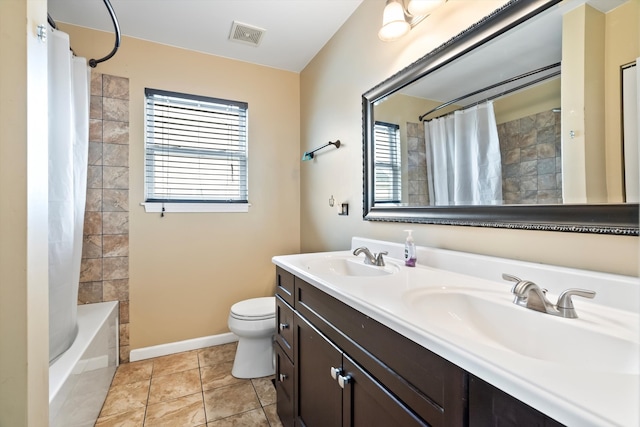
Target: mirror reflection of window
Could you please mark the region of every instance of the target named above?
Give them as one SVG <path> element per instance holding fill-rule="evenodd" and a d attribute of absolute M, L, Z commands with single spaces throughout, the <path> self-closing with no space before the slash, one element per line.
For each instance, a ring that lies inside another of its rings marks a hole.
<path fill-rule="evenodd" d="M 375 203 L 400 203 L 401 195 L 401 165 L 400 134 L 399 125 L 395 124 L 375 121 L 375 191 L 374 193 Z"/>

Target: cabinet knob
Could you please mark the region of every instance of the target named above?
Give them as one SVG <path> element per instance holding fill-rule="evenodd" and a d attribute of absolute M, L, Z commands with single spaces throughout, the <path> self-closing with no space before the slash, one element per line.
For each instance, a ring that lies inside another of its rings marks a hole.
<path fill-rule="evenodd" d="M 280 323 L 279 326 L 279 330 L 282 331 L 289 328 L 289 324 L 287 323 Z"/>
<path fill-rule="evenodd" d="M 352 379 L 353 378 L 349 375 L 344 376 L 340 375 L 339 375 L 337 380 L 340 387 L 344 389 L 345 385 L 350 383 Z"/>
<path fill-rule="evenodd" d="M 279 374 L 279 381 L 282 382 L 288 378 L 288 375 L 284 374 Z"/>
<path fill-rule="evenodd" d="M 335 380 L 338 380 L 338 378 L 341 374 L 342 373 L 342 369 L 340 368 L 331 367 L 330 370 L 331 377 Z"/>

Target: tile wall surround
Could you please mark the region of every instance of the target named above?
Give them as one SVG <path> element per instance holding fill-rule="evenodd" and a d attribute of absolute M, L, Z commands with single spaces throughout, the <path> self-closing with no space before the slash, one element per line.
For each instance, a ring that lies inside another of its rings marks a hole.
<path fill-rule="evenodd" d="M 110 301 L 119 301 L 119 311 L 120 329 L 119 340 L 120 362 L 129 362 L 129 82 L 127 78 L 105 75 L 92 71 L 91 82 L 89 144 L 86 206 L 78 303 L 83 304 Z"/>
<path fill-rule="evenodd" d="M 562 175 L 560 114 L 550 110 L 497 125 L 502 162 L 503 199 L 505 204 L 562 204 Z M 428 206 L 429 202 L 426 172 L 426 153 L 423 123 L 415 123 L 407 122 L 408 188 L 408 203 L 412 206 Z"/>
<path fill-rule="evenodd" d="M 427 178 L 426 153 L 424 123 L 416 123 L 406 122 L 407 133 L 408 179 L 408 202 L 410 206 L 429 206 L 429 201 Z"/>

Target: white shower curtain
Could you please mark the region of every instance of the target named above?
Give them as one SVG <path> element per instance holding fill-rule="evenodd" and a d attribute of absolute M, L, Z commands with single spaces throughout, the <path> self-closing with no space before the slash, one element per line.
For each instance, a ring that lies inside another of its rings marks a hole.
<path fill-rule="evenodd" d="M 502 203 L 502 181 L 501 158 L 495 115 L 492 101 L 471 108 L 457 111 L 451 115 L 429 121 L 425 125 L 425 136 L 429 197 L 432 205 L 493 205 Z"/>
<path fill-rule="evenodd" d="M 71 345 L 77 333 L 77 304 L 87 179 L 89 111 L 89 71 L 84 58 L 74 57 L 70 51 L 69 36 L 61 31 L 53 30 L 48 38 L 48 80 L 49 172 L 49 315 L 50 361 L 54 360 Z"/>

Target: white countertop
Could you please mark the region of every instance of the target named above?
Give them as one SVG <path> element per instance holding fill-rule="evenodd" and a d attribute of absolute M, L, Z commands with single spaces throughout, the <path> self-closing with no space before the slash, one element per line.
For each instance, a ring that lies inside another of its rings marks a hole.
<path fill-rule="evenodd" d="M 434 321 L 410 302 L 408 295 L 436 289 L 465 289 L 482 292 L 497 300 L 499 304 L 512 304 L 511 284 L 498 279 L 490 280 L 419 264 L 416 268 L 405 267 L 399 259 L 400 245 L 385 246 L 384 242 L 354 240 L 354 245 L 361 245 L 363 241 L 374 251 L 385 249 L 399 258 L 386 258 L 390 266 L 399 266 L 394 275 L 366 278 L 322 273 L 308 267 L 308 262 L 319 257 L 354 257 L 350 251 L 277 256 L 272 259 L 274 263 L 323 291 L 408 338 L 556 420 L 568 426 L 640 426 L 640 379 L 638 366 L 589 366 L 580 359 L 573 363 L 565 361 L 550 361 L 527 356 L 471 335 L 449 333 L 446 326 Z M 611 326 L 603 328 L 625 340 L 638 343 L 639 317 L 637 311 L 624 309 L 634 307 L 637 302 L 621 302 L 622 308 L 595 303 L 614 299 L 593 282 L 602 296 L 601 301 L 587 302 L 575 297 L 574 302 L 580 319 L 564 319 L 519 307 L 529 319 L 542 319 L 534 316 L 544 316 L 543 322 L 579 322 L 571 325 L 591 327 L 597 323 Z M 638 295 L 636 279 L 593 272 L 599 283 L 604 282 L 612 288 L 619 283 L 628 297 L 634 298 Z M 498 268 L 519 276 L 528 268 L 546 268 L 541 265 L 505 260 L 507 264 L 500 264 Z M 590 272 L 550 267 L 551 271 L 562 270 L 562 289 L 575 286 L 566 286 L 572 273 L 591 275 Z M 505 333 L 526 339 L 528 333 L 522 333 L 517 322 L 504 325 Z M 466 254 L 482 264 L 483 257 L 495 263 L 501 259 Z M 543 287 L 549 287 L 550 301 L 555 301 L 554 288 L 538 283 Z M 440 250 L 439 259 L 455 253 Z M 423 248 L 418 251 L 418 262 L 426 253 Z M 438 250 L 429 249 L 432 260 Z M 589 343 L 584 343 L 587 353 L 590 349 Z"/>

